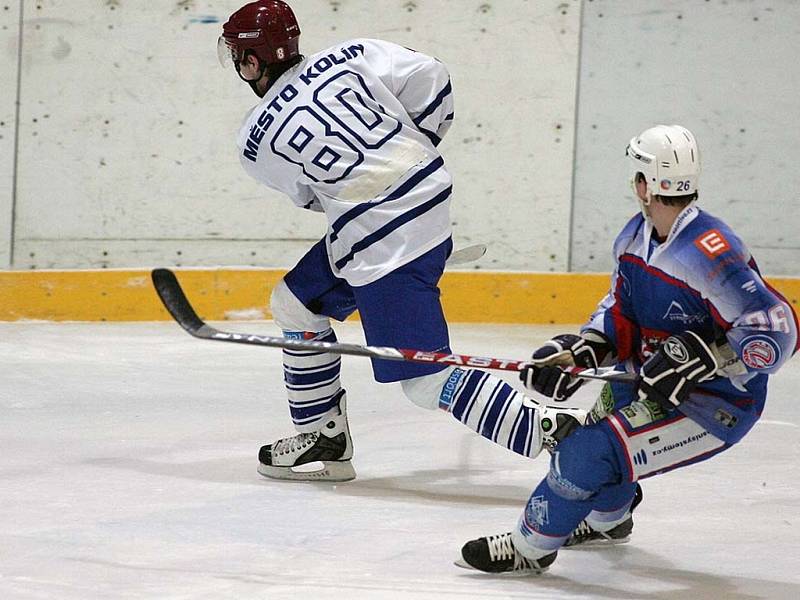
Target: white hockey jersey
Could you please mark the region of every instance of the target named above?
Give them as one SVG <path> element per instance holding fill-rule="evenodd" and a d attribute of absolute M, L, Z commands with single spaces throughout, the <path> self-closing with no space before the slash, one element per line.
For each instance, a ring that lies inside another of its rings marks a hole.
<path fill-rule="evenodd" d="M 389 42 L 362 39 L 345 42 L 311 56 L 282 75 L 248 115 L 238 137 L 241 163 L 251 176 L 270 187 L 287 194 L 297 206 L 325 212 L 329 225 L 326 240 L 332 272 L 354 286 L 366 285 L 427 252 L 450 237 L 449 201 L 453 182 L 436 147 L 453 119 L 453 97 L 448 71 L 440 61 Z"/>

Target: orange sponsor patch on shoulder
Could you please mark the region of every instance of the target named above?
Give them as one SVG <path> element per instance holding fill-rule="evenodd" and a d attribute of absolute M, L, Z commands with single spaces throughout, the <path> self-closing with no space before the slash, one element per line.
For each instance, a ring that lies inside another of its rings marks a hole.
<path fill-rule="evenodd" d="M 713 259 L 731 249 L 730 245 L 719 230 L 713 229 L 705 232 L 695 239 L 694 243 L 708 258 Z"/>

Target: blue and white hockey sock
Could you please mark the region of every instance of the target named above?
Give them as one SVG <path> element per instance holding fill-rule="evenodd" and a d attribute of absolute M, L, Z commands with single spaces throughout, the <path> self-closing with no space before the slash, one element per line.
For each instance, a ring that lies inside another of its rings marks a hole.
<path fill-rule="evenodd" d="M 283 350 L 284 378 L 289 400 L 290 413 L 296 429 L 300 432 L 310 432 L 318 429 L 319 421 L 336 406 L 335 395 L 341 388 L 340 379 L 341 357 L 328 352 L 287 350 Z M 288 339 L 298 339 L 331 342 L 337 342 L 336 334 L 330 328 L 322 332 L 311 332 L 283 331 L 283 336 Z"/>
<path fill-rule="evenodd" d="M 517 526 L 512 532 L 512 538 L 515 548 L 526 557 L 536 559 L 556 551 L 564 544 L 575 527 L 586 516 L 590 509 L 590 497 L 592 492 L 583 490 L 573 485 L 554 491 L 550 479 L 544 479 L 537 487 L 531 495 L 522 514 L 519 518 Z"/>
<path fill-rule="evenodd" d="M 443 387 L 439 399 L 439 408 L 451 413 L 454 417 L 484 437 L 521 455 L 533 458 L 540 453 L 542 446 L 542 438 L 540 424 L 539 405 L 514 389 L 500 378 L 480 370 L 453 368 Z"/>

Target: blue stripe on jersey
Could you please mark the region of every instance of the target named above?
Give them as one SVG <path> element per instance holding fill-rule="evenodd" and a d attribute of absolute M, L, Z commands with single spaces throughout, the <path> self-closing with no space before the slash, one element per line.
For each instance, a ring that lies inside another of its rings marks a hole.
<path fill-rule="evenodd" d="M 451 82 L 448 80 L 447 84 L 440 92 L 433 101 L 421 114 L 416 117 L 413 121 L 417 126 L 429 116 L 441 105 L 444 100 L 452 91 Z"/>
<path fill-rule="evenodd" d="M 441 138 L 436 134 L 432 132 L 421 127 L 419 127 L 420 132 L 424 134 L 430 140 L 434 147 L 437 147 L 441 141 Z"/>
<path fill-rule="evenodd" d="M 410 178 L 380 202 L 360 204 L 339 217 L 331 227 L 330 242 L 332 243 L 338 238 L 338 234 L 348 223 L 361 215 L 370 209 L 383 203 L 395 200 L 404 196 L 423 181 L 430 175 L 440 169 L 444 164 L 444 159 L 440 156 Z"/>
<path fill-rule="evenodd" d="M 403 225 L 427 212 L 448 199 L 452 192 L 452 185 L 430 200 L 409 210 L 391 221 L 353 245 L 349 253 L 335 263 L 336 269 L 341 269 L 354 258 L 357 253 L 365 249 L 384 238 Z"/>

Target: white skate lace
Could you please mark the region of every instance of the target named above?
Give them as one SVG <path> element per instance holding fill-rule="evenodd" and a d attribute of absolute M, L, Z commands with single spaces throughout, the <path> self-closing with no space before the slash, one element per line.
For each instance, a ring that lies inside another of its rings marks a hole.
<path fill-rule="evenodd" d="M 513 546 L 510 533 L 506 533 L 498 536 L 488 536 L 487 541 L 491 561 L 503 560 L 513 558 L 516 552 Z"/>
<path fill-rule="evenodd" d="M 281 439 L 275 442 L 272 448 L 272 454 L 277 455 L 290 454 L 296 452 L 314 444 L 317 440 L 319 436 L 319 432 L 313 432 L 309 433 L 303 433 L 287 438 Z"/>
<path fill-rule="evenodd" d="M 594 532 L 593 528 L 584 520 L 579 523 L 579 524 L 572 533 L 573 537 L 579 538 L 590 535 Z"/>
<path fill-rule="evenodd" d="M 532 569 L 538 568 L 535 564 L 527 559 L 518 552 L 513 545 L 510 532 L 496 536 L 488 536 L 487 541 L 489 553 L 491 561 L 514 559 L 513 571 Z"/>

